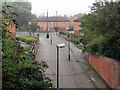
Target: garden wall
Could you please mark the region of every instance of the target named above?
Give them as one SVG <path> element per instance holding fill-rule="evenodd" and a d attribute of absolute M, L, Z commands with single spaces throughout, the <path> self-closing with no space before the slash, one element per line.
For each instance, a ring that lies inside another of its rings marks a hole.
<path fill-rule="evenodd" d="M 96 70 L 106 82 L 111 88 L 116 88 L 120 86 L 120 62 L 118 62 L 118 61 L 107 57 L 97 56 L 89 54 L 87 55 L 86 53 L 87 59 L 89 59 L 89 62 Z"/>

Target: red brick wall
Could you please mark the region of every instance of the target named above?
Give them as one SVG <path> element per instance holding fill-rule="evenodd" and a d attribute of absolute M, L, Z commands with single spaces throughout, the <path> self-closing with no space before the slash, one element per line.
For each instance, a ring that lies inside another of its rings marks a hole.
<path fill-rule="evenodd" d="M 74 32 L 75 34 L 79 34 L 79 30 L 83 28 L 78 25 L 82 24 L 79 22 L 75 22 L 73 21 L 79 18 L 75 15 L 72 19 L 71 17 L 70 23 L 73 27 L 74 28 Z"/>
<path fill-rule="evenodd" d="M 118 88 L 116 87 L 120 86 L 120 62 L 119 62 L 116 60 L 110 58 L 98 56 L 90 55 L 90 63 L 102 77 L 108 84 L 109 85 L 113 88 Z"/>
<path fill-rule="evenodd" d="M 75 30 L 74 33 L 78 35 L 80 35 L 80 32 Z"/>
<path fill-rule="evenodd" d="M 57 26 L 59 27 L 58 31 L 65 31 L 65 28 L 68 27 L 69 27 L 69 22 L 57 22 Z M 40 29 L 38 29 L 42 32 L 47 31 L 47 22 L 37 22 L 40 27 Z M 56 30 L 54 28 L 55 25 L 56 27 L 56 22 L 53 22 L 52 25 L 49 21 L 48 26 L 50 30 L 52 27 L 52 30 Z M 31 22 L 28 23 L 31 24 Z M 44 29 L 45 26 L 45 31 Z M 35 21 L 34 23 L 36 23 Z"/>

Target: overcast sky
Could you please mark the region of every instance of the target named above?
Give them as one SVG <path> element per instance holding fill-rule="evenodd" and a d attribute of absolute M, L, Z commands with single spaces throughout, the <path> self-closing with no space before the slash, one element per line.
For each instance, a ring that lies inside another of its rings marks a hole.
<path fill-rule="evenodd" d="M 94 0 L 27 0 L 31 2 L 32 2 L 32 13 L 36 14 L 37 16 L 41 15 L 41 17 L 44 13 L 45 17 L 48 9 L 49 15 L 50 16 L 55 16 L 56 14 L 56 10 L 58 13 L 58 15 L 60 15 L 64 16 L 66 14 L 68 16 L 72 16 L 79 13 L 88 13 L 90 10 L 89 6 L 90 6 L 96 1 Z"/>

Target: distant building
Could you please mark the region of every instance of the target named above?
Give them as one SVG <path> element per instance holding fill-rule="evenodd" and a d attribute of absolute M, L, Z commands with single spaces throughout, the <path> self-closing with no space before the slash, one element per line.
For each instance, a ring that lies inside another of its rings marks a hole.
<path fill-rule="evenodd" d="M 76 34 L 80 34 L 80 31 L 83 29 L 78 25 L 82 24 L 80 22 L 80 18 L 84 15 L 80 14 L 76 14 L 78 15 L 74 15 L 70 20 L 70 25 L 73 27 L 75 35 Z"/>
<path fill-rule="evenodd" d="M 55 27 L 57 24 L 58 28 L 58 31 L 66 31 L 66 28 L 69 27 L 69 21 L 67 17 L 64 17 L 58 16 L 56 20 L 56 17 L 48 17 L 48 24 L 49 32 L 52 28 L 52 31 L 55 31 Z M 40 32 L 44 32 L 47 31 L 47 17 L 43 17 L 39 18 L 34 18 L 30 20 L 29 19 L 29 24 L 34 23 L 35 22 L 36 24 L 37 22 L 40 27 L 39 30 Z"/>
<path fill-rule="evenodd" d="M 84 28 L 80 27 L 81 22 L 80 24 L 80 22 L 81 18 L 77 18 L 79 19 L 74 20 L 75 25 L 76 23 L 75 30 L 75 34 L 78 34 L 82 36 L 83 35 L 85 34 L 82 33 L 83 29 Z M 79 27 L 78 28 L 78 26 L 79 26 Z"/>

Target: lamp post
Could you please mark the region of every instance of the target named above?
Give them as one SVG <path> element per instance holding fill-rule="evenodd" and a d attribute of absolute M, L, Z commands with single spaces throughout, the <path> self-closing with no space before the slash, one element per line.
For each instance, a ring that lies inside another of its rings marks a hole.
<path fill-rule="evenodd" d="M 51 23 L 51 45 L 52 43 L 52 21 Z"/>
<path fill-rule="evenodd" d="M 56 31 L 56 37 L 57 35 L 57 29 L 58 31 L 57 22 L 57 10 L 56 12 L 56 25 L 55 29 Z"/>
<path fill-rule="evenodd" d="M 70 62 L 70 35 L 68 31 L 69 44 L 68 45 L 68 59 Z"/>
<path fill-rule="evenodd" d="M 59 48 L 64 48 L 65 46 L 65 44 L 58 44 L 60 45 L 56 45 L 57 49 L 57 88 L 59 88 Z"/>
<path fill-rule="evenodd" d="M 49 38 L 49 34 L 48 27 L 48 9 L 47 12 L 47 31 L 46 38 Z"/>
<path fill-rule="evenodd" d="M 68 28 L 67 28 L 69 41 L 68 42 L 68 59 L 70 62 L 70 30 L 72 29 Z"/>

